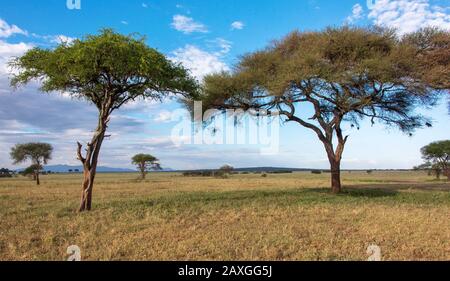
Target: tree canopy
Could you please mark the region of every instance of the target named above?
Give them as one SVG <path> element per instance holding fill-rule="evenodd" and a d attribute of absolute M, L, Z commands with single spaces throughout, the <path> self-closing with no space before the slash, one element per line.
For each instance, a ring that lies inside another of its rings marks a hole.
<path fill-rule="evenodd" d="M 110 29 L 103 29 L 99 35 L 87 35 L 83 40 L 77 39 L 70 43 L 64 43 L 53 49 L 34 48 L 22 56 L 11 61 L 9 65 L 20 71 L 11 80 L 12 87 L 27 83 L 33 79 L 39 79 L 41 83 L 41 90 L 45 92 L 57 91 L 68 93 L 73 96 L 91 101 L 100 110 L 106 110 L 110 113 L 124 104 L 138 98 L 147 98 L 155 100 L 159 100 L 171 94 L 194 95 L 198 87 L 196 81 L 190 77 L 188 71 L 180 65 L 170 61 L 161 53 L 145 44 L 145 38 L 137 38 L 133 35 L 128 36 L 117 33 Z"/>
<path fill-rule="evenodd" d="M 26 161 L 31 161 L 33 164 L 46 165 L 51 158 L 53 148 L 50 144 L 44 143 L 27 143 L 25 144 L 16 144 L 11 150 L 10 155 L 13 160 L 13 164 L 17 164 L 22 163 Z"/>
<path fill-rule="evenodd" d="M 438 169 L 442 170 L 445 175 L 450 179 L 450 140 L 446 140 L 444 141 L 440 141 L 434 142 L 422 148 L 421 151 L 423 159 L 436 168 L 433 169 Z"/>
<path fill-rule="evenodd" d="M 43 165 L 47 164 L 49 160 L 51 160 L 53 148 L 50 144 L 44 143 L 28 143 L 24 144 L 16 144 L 11 150 L 10 155 L 14 162 L 13 164 L 17 164 L 22 163 L 27 161 L 31 161 L 32 165 L 28 168 L 34 175 L 38 186 L 40 184 L 39 175 L 41 169 L 42 171 Z"/>
<path fill-rule="evenodd" d="M 159 159 L 149 154 L 138 154 L 132 157 L 132 164 L 136 165 L 139 170 L 141 173 L 141 178 L 145 180 L 146 173 L 151 170 L 161 170 L 161 165 L 160 167 Z"/>

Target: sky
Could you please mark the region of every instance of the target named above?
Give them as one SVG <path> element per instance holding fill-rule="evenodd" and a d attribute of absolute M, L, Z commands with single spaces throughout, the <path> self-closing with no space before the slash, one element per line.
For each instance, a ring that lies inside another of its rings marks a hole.
<path fill-rule="evenodd" d="M 53 0 L 27 1 L 23 0 L 0 0 L 0 167 L 16 168 L 9 157 L 10 148 L 16 143 L 35 142 L 49 142 L 55 147 L 51 164 L 79 165 L 76 155 L 76 141 L 88 142 L 96 123 L 96 109 L 86 102 L 72 99 L 65 94 L 55 93 L 41 93 L 36 82 L 16 90 L 10 89 L 7 63 L 13 56 L 19 56 L 33 47 L 52 48 L 61 42 L 68 42 L 107 27 L 124 34 L 137 33 L 144 36 L 148 45 L 160 51 L 173 61 L 182 63 L 199 81 L 208 73 L 231 70 L 240 55 L 263 48 L 273 40 L 281 38 L 293 30 L 320 30 L 328 26 L 377 24 L 397 28 L 399 36 L 426 26 L 437 26 L 450 31 L 450 0 L 371 0 L 367 1 L 347 0 L 334 1 L 326 0 L 229 0 L 153 1 L 131 0 L 82 0 L 78 1 Z M 281 124 L 279 131 L 279 149 L 271 153 L 261 153 L 261 145 L 205 144 L 190 144 L 175 142 L 171 134 L 178 123 L 171 119 L 175 112 L 182 112 L 183 108 L 174 100 L 166 100 L 162 103 L 138 101 L 128 105 L 113 114 L 108 132 L 112 136 L 105 141 L 100 158 L 100 166 L 133 168 L 130 159 L 135 153 L 149 153 L 159 158 L 163 167 L 177 169 L 216 168 L 226 163 L 235 167 L 266 166 L 325 168 L 329 166 L 323 146 L 312 132 L 296 124 Z M 381 125 L 362 122 L 359 130 L 346 126 L 349 139 L 341 165 L 347 169 L 408 168 L 421 163 L 420 148 L 432 141 L 450 139 L 449 117 L 444 98 L 435 108 L 418 110 L 433 120 L 434 128 L 420 129 L 411 136 Z"/>

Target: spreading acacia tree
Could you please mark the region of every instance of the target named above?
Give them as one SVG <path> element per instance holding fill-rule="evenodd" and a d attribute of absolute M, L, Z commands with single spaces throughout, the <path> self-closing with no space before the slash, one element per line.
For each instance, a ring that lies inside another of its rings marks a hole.
<path fill-rule="evenodd" d="M 332 192 L 337 193 L 341 191 L 340 169 L 341 161 L 349 136 L 345 134 L 345 121 L 351 127 L 358 127 L 361 119 L 368 118 L 373 123 L 378 121 L 389 126 L 395 126 L 404 132 L 411 133 L 416 129 L 430 124 L 425 117 L 414 112 L 417 106 L 434 106 L 437 94 L 448 93 L 450 79 L 449 52 L 449 33 L 433 29 L 427 29 L 399 38 L 393 30 L 376 27 L 359 28 L 355 27 L 340 27 L 317 32 L 292 32 L 282 39 L 274 42 L 264 49 L 243 56 L 232 71 L 207 76 L 204 80 L 201 98 L 205 109 L 262 109 L 268 112 L 277 111 L 286 122 L 296 123 L 313 131 L 324 146 L 330 164 Z"/>
<path fill-rule="evenodd" d="M 91 141 L 87 143 L 84 155 L 82 149 L 82 144 L 78 142 L 77 155 L 83 166 L 84 172 L 81 201 L 79 211 L 91 210 L 92 193 L 101 146 L 105 138 L 107 129 L 111 114 L 125 104 L 138 99 L 143 98 L 160 101 L 170 95 L 194 96 L 197 91 L 197 82 L 191 78 L 187 70 L 180 65 L 170 61 L 162 54 L 156 50 L 147 46 L 143 38 L 121 35 L 109 29 L 104 29 L 97 35 L 89 35 L 80 40 L 76 40 L 70 44 L 64 43 L 53 49 L 47 49 L 35 48 L 27 52 L 22 56 L 13 60 L 10 65 L 19 72 L 12 76 L 11 83 L 14 87 L 38 79 L 41 83 L 41 90 L 45 92 L 63 92 L 88 101 L 98 109 L 98 122 Z"/>
<path fill-rule="evenodd" d="M 149 154 L 138 154 L 132 157 L 132 164 L 136 165 L 141 175 L 141 179 L 144 180 L 148 171 L 155 170 L 161 170 L 159 159 Z"/>
<path fill-rule="evenodd" d="M 447 176 L 448 180 L 450 180 L 450 140 L 446 140 L 444 141 L 440 141 L 434 142 L 422 148 L 421 151 L 423 159 L 430 163 L 435 170 L 440 170 L 443 174 Z"/>
<path fill-rule="evenodd" d="M 33 177 L 36 181 L 36 185 L 40 185 L 40 180 L 39 176 L 40 172 L 43 168 L 43 165 L 46 165 L 52 156 L 53 148 L 50 144 L 44 143 L 28 143 L 24 144 L 17 144 L 11 148 L 10 156 L 13 161 L 13 165 L 29 161 L 33 164 L 27 169 L 32 173 Z"/>

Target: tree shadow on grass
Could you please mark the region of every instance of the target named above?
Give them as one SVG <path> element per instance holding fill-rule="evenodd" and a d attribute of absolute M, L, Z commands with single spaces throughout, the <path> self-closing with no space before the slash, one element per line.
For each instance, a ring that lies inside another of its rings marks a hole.
<path fill-rule="evenodd" d="M 446 205 L 450 204 L 450 193 L 440 192 L 447 189 L 445 184 L 425 183 L 418 185 L 411 185 L 411 182 L 402 184 L 358 185 L 346 186 L 340 194 L 333 194 L 330 188 L 304 188 L 282 189 L 264 189 L 221 191 L 212 191 L 178 192 L 151 198 L 132 198 L 104 203 L 103 208 L 112 208 L 116 210 L 145 210 L 152 209 L 156 211 L 168 211 L 173 212 L 185 210 L 199 211 L 211 208 L 241 208 L 245 206 L 281 206 L 327 204 L 364 204 L 370 202 L 393 204 L 405 203 L 418 204 Z M 419 192 L 408 192 L 408 190 L 417 191 Z"/>
<path fill-rule="evenodd" d="M 351 190 L 355 189 L 372 190 L 384 190 L 388 192 L 391 191 L 413 190 L 422 191 L 450 191 L 450 182 L 404 182 L 400 183 L 396 183 L 374 184 L 364 184 L 352 185 L 345 188 Z"/>
<path fill-rule="evenodd" d="M 354 197 L 374 198 L 383 197 L 392 197 L 398 195 L 398 190 L 387 188 L 377 188 L 371 187 L 371 188 L 359 186 L 348 187 L 344 188 L 342 192 L 338 194 L 332 194 L 329 188 L 318 188 L 308 189 L 314 192 L 323 193 L 332 195 L 336 196 L 347 197 L 345 196 Z"/>

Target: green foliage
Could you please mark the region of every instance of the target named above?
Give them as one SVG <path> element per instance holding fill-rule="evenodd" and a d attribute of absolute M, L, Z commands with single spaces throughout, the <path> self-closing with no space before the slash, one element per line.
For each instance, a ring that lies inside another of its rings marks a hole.
<path fill-rule="evenodd" d="M 85 99 L 96 105 L 100 109 L 109 110 L 109 113 L 126 103 L 139 97 L 160 100 L 171 93 L 195 96 L 197 89 L 197 82 L 190 77 L 188 71 L 180 65 L 171 62 L 162 54 L 146 45 L 143 38 L 137 38 L 116 33 L 110 29 L 103 29 L 99 35 L 89 35 L 81 40 L 76 40 L 70 44 L 61 44 L 53 50 L 35 48 L 10 62 L 11 66 L 20 72 L 11 79 L 12 86 L 18 86 L 29 82 L 34 79 L 39 79 L 42 83 L 41 90 L 47 92 L 54 91 L 67 92 L 73 96 Z"/>
<path fill-rule="evenodd" d="M 408 35 L 402 40 L 405 42 L 414 46 L 417 51 L 418 73 L 424 81 L 426 81 L 436 88 L 446 89 L 450 88 L 450 32 L 441 30 L 432 27 L 428 27 Z"/>
<path fill-rule="evenodd" d="M 6 168 L 1 168 L 0 171 L 0 178 L 10 178 L 14 175 L 14 171 L 12 171 Z"/>
<path fill-rule="evenodd" d="M 50 159 L 52 154 L 53 148 L 50 144 L 44 143 L 27 143 L 25 144 L 17 144 L 11 149 L 10 156 L 14 160 L 14 164 L 18 164 L 30 160 L 36 165 L 47 164 Z"/>
<path fill-rule="evenodd" d="M 446 140 L 444 141 L 440 141 L 434 142 L 426 146 L 421 149 L 422 155 L 425 160 L 432 161 L 450 161 L 450 140 Z"/>
<path fill-rule="evenodd" d="M 32 164 L 32 165 L 24 169 L 21 173 L 24 176 L 31 176 L 35 177 L 38 172 L 44 168 L 40 165 L 36 164 Z"/>
<path fill-rule="evenodd" d="M 434 142 L 426 146 L 421 149 L 422 156 L 425 161 L 427 161 L 426 165 L 432 170 L 433 170 L 438 178 L 441 173 L 444 173 L 450 180 L 450 140 L 446 140 L 444 141 L 440 141 Z"/>
<path fill-rule="evenodd" d="M 430 30 L 423 30 L 402 39 L 397 38 L 393 30 L 375 27 L 368 28 L 350 27 L 330 28 L 320 32 L 292 32 L 284 38 L 271 44 L 265 49 L 245 55 L 236 66 L 234 73 L 220 73 L 205 77 L 203 86 L 202 99 L 206 108 L 261 108 L 279 111 L 289 121 L 295 121 L 326 136 L 327 130 L 342 121 L 349 121 L 356 126 L 361 119 L 368 117 L 374 122 L 377 120 L 387 125 L 394 125 L 407 132 L 411 132 L 415 129 L 430 124 L 428 120 L 414 111 L 417 106 L 434 105 L 437 93 L 441 90 L 449 88 L 449 56 L 444 55 L 449 51 L 447 42 L 450 33 L 441 31 L 426 35 Z M 301 117 L 302 111 L 297 105 L 308 103 L 315 108 L 315 114 L 307 121 Z M 427 49 L 420 49 L 425 42 L 434 47 Z M 421 36 L 424 43 L 419 44 L 415 38 Z M 431 70 L 437 74 L 432 77 L 427 77 Z"/>
<path fill-rule="evenodd" d="M 143 179 L 145 178 L 145 174 L 150 170 L 161 170 L 161 165 L 160 167 L 159 159 L 149 154 L 138 154 L 132 157 L 132 164 L 136 165 L 139 170 L 141 173 L 142 180 Z"/>
<path fill-rule="evenodd" d="M 149 154 L 138 154 L 132 157 L 132 163 L 136 165 L 143 163 L 154 165 L 158 165 L 159 167 L 159 160 L 155 157 Z"/>

